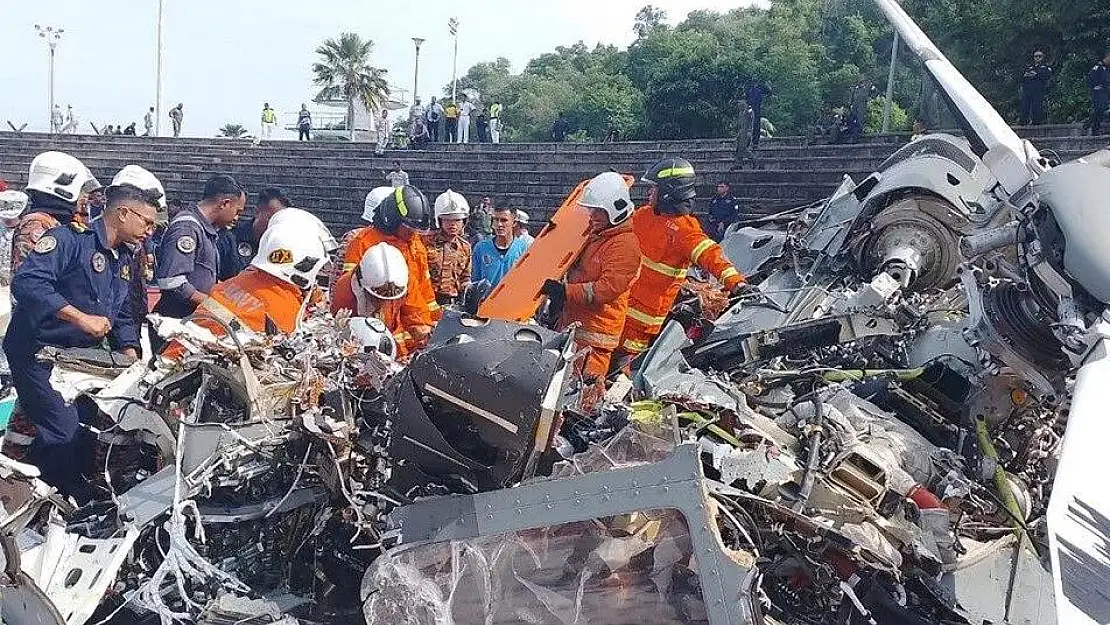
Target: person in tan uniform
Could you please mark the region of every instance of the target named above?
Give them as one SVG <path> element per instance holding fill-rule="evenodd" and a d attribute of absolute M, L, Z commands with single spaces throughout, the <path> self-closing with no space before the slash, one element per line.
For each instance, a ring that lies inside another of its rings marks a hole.
<path fill-rule="evenodd" d="M 428 264 L 433 288 L 437 303 L 443 306 L 455 304 L 464 293 L 471 279 L 472 247 L 464 235 L 465 223 L 470 211 L 468 203 L 463 196 L 449 189 L 437 198 L 434 205 L 434 212 L 437 230 L 423 238 L 428 255 Z"/>

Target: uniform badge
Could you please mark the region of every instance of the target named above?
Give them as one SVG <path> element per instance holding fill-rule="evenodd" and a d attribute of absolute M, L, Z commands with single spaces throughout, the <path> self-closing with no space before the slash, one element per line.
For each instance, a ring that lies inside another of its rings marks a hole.
<path fill-rule="evenodd" d="M 120 274 L 120 278 L 126 281 L 130 281 L 131 277 L 131 268 L 129 264 L 125 264 L 121 267 Z"/>
<path fill-rule="evenodd" d="M 36 243 L 34 247 L 34 251 L 41 254 L 49 253 L 57 247 L 57 241 L 55 237 L 51 235 L 43 235 Z"/>
<path fill-rule="evenodd" d="M 283 248 L 278 248 L 271 251 L 268 257 L 269 262 L 276 264 L 287 264 L 293 262 L 293 256 L 290 250 Z"/>
<path fill-rule="evenodd" d="M 190 254 L 196 250 L 197 242 L 192 236 L 181 236 L 177 241 L 176 246 L 179 251 L 186 254 Z"/>
<path fill-rule="evenodd" d="M 240 242 L 237 247 L 237 253 L 242 257 L 248 257 L 253 256 L 254 252 L 253 247 L 248 243 L 244 242 Z"/>
<path fill-rule="evenodd" d="M 103 253 L 97 252 L 92 257 L 92 267 L 94 271 L 98 273 L 102 272 L 106 269 L 107 263 L 106 258 Z"/>

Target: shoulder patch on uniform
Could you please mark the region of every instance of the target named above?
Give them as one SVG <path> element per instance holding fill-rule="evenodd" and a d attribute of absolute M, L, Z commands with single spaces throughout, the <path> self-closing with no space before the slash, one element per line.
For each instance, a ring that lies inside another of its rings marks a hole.
<path fill-rule="evenodd" d="M 34 247 L 34 251 L 41 254 L 46 254 L 57 248 L 57 239 L 51 235 L 43 235 L 36 243 Z"/>
<path fill-rule="evenodd" d="M 191 236 L 185 235 L 178 238 L 176 245 L 177 248 L 180 252 L 188 254 L 194 252 L 197 246 L 197 240 Z"/>
<path fill-rule="evenodd" d="M 291 250 L 283 248 L 278 248 L 271 251 L 268 257 L 269 262 L 276 264 L 287 264 L 293 262 L 293 256 Z"/>
<path fill-rule="evenodd" d="M 104 271 L 107 265 L 107 260 L 104 254 L 100 252 L 97 252 L 92 255 L 91 261 L 93 270 L 98 273 L 100 273 Z"/>
<path fill-rule="evenodd" d="M 253 248 L 251 244 L 246 242 L 240 242 L 237 246 L 237 251 L 238 255 L 242 257 L 246 257 L 253 256 L 254 252 Z"/>
<path fill-rule="evenodd" d="M 120 278 L 126 281 L 130 281 L 131 277 L 131 268 L 129 264 L 123 264 L 120 269 Z"/>

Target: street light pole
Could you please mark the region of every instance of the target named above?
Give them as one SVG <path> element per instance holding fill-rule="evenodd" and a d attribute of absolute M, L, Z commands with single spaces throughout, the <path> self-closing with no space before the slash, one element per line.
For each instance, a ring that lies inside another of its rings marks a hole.
<path fill-rule="evenodd" d="M 35 23 L 34 27 L 39 36 L 47 43 L 49 50 L 48 96 L 48 125 L 51 133 L 57 132 L 61 128 L 56 128 L 53 115 L 55 103 L 54 88 L 54 71 L 56 47 L 62 36 L 64 29 L 50 26 L 43 27 Z"/>
<path fill-rule="evenodd" d="M 414 104 L 418 96 L 419 59 L 420 49 L 425 40 L 424 38 L 414 37 L 412 39 L 415 45 L 414 83 L 413 98 Z"/>
<path fill-rule="evenodd" d="M 457 65 L 458 43 L 458 31 L 459 21 L 453 17 L 448 21 L 450 32 L 454 40 L 454 47 L 452 71 L 452 92 L 451 101 L 456 103 L 457 77 Z"/>
<path fill-rule="evenodd" d="M 158 0 L 157 24 L 156 33 L 156 96 L 155 109 L 154 132 L 155 137 L 160 136 L 160 131 L 162 96 L 162 83 L 163 75 L 162 68 L 163 46 L 163 0 Z"/>
<path fill-rule="evenodd" d="M 895 30 L 893 39 L 887 86 L 886 90 L 882 122 L 882 133 L 890 132 L 890 123 L 895 74 L 899 43 L 899 34 Z"/>

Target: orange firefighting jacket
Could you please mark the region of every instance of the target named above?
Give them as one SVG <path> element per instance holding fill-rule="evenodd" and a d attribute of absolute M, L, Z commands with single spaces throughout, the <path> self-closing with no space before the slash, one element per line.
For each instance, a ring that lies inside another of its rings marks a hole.
<path fill-rule="evenodd" d="M 397 248 L 405 258 L 409 271 L 408 293 L 402 303 L 401 319 L 404 326 L 419 335 L 427 335 L 441 316 L 441 310 L 436 301 L 428 267 L 427 252 L 421 237 L 414 235 L 407 241 L 397 236 L 388 234 L 369 226 L 358 230 L 348 243 L 343 258 L 344 271 L 351 271 L 357 266 L 365 252 L 375 245 L 384 242 Z"/>
<path fill-rule="evenodd" d="M 696 264 L 713 275 L 730 291 L 745 280 L 734 266 L 726 259 L 720 246 L 706 235 L 697 219 L 692 216 L 656 214 L 650 206 L 637 208 L 631 219 L 641 250 L 641 271 L 632 288 L 628 317 L 656 331 L 664 322 L 690 266 Z"/>
<path fill-rule="evenodd" d="M 625 321 L 632 286 L 641 270 L 640 265 L 640 247 L 631 222 L 627 222 L 590 235 L 580 256 L 567 275 L 566 302 L 558 325 L 560 329 L 576 322 L 580 324 L 574 339 L 581 345 L 587 345 L 604 355 L 603 362 L 597 362 L 599 370 L 595 372 L 587 363 L 587 372 L 604 375 L 608 367 L 608 355 L 617 347 Z"/>
<path fill-rule="evenodd" d="M 444 297 L 455 298 L 461 295 L 471 278 L 471 245 L 463 236 L 449 237 L 440 230 L 423 238 L 426 249 L 431 281 L 435 295 Z"/>
<path fill-rule="evenodd" d="M 265 332 L 268 317 L 279 332 L 288 334 L 295 330 L 304 299 L 302 291 L 296 286 L 252 266 L 233 277 L 214 286 L 211 293 L 198 307 L 197 312 L 209 314 L 226 322 L 234 318 L 256 332 Z"/>
<path fill-rule="evenodd" d="M 414 350 L 413 337 L 406 329 L 401 320 L 403 300 L 388 301 L 384 300 L 376 300 L 378 305 L 376 310 L 369 310 L 370 306 L 360 307 L 355 292 L 354 271 L 343 274 L 333 286 L 331 294 L 331 310 L 333 314 L 337 314 L 342 310 L 349 310 L 356 316 L 373 317 L 380 319 L 392 334 L 397 345 L 397 358 L 403 357 Z"/>

